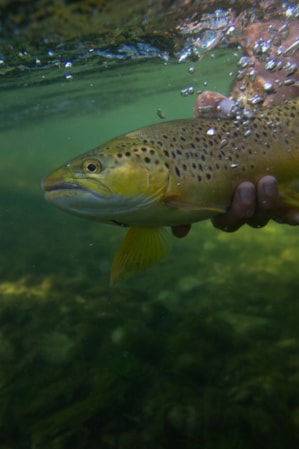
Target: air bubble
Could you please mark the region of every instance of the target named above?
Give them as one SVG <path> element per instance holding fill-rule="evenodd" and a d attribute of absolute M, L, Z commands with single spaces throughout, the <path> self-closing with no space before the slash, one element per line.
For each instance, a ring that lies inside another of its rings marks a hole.
<path fill-rule="evenodd" d="M 256 55 L 264 55 L 269 53 L 271 49 L 271 45 L 269 41 L 265 41 L 261 40 L 261 41 L 256 42 L 253 48 L 253 53 Z"/>
<path fill-rule="evenodd" d="M 257 76 L 256 70 L 253 69 L 251 70 L 250 71 L 247 76 L 248 76 L 248 78 L 252 83 L 256 78 L 256 74 Z"/>
<path fill-rule="evenodd" d="M 66 63 L 65 61 L 64 67 L 67 68 L 71 68 L 72 66 L 72 62 L 68 61 Z"/>
<path fill-rule="evenodd" d="M 220 147 L 221 148 L 225 147 L 228 143 L 228 140 L 224 138 L 224 139 L 221 140 Z"/>
<path fill-rule="evenodd" d="M 188 90 L 188 88 L 183 88 L 185 89 L 181 89 L 180 94 L 181 96 L 186 97 L 189 95 Z"/>
<path fill-rule="evenodd" d="M 230 166 L 232 168 L 237 168 L 238 167 L 238 163 L 231 163 Z"/>
<path fill-rule="evenodd" d="M 231 37 L 235 35 L 236 33 L 236 27 L 237 26 L 233 25 L 229 27 L 226 32 L 226 36 Z"/>
<path fill-rule="evenodd" d="M 243 69 L 254 65 L 254 64 L 251 58 L 246 56 L 242 56 L 244 57 L 241 57 L 237 64 L 238 66 L 239 67 Z"/>
<path fill-rule="evenodd" d="M 289 76 L 293 74 L 297 71 L 298 68 L 296 64 L 294 63 L 288 62 L 283 68 L 286 72 L 287 76 Z"/>
<path fill-rule="evenodd" d="M 195 72 L 195 67 L 194 66 L 190 66 L 188 70 L 189 73 L 192 74 Z"/>
<path fill-rule="evenodd" d="M 191 87 L 181 89 L 180 94 L 180 95 L 184 97 L 194 94 L 195 90 L 193 86 L 189 86 Z"/>
<path fill-rule="evenodd" d="M 276 91 L 275 87 L 274 86 L 271 82 L 265 82 L 263 86 L 263 89 L 265 93 L 270 94 L 275 93 Z"/>
<path fill-rule="evenodd" d="M 268 71 L 273 72 L 277 70 L 277 61 L 274 59 L 270 59 L 265 65 L 265 69 Z"/>
<path fill-rule="evenodd" d="M 214 136 L 216 134 L 216 130 L 213 128 L 211 128 L 207 130 L 207 135 L 210 136 Z"/>
<path fill-rule="evenodd" d="M 253 105 L 257 105 L 263 103 L 264 100 L 263 97 L 259 96 L 260 95 L 256 95 L 248 99 L 248 104 Z"/>
<path fill-rule="evenodd" d="M 290 86 L 295 84 L 296 82 L 296 80 L 294 79 L 289 79 L 285 80 L 283 84 L 285 85 L 283 86 Z"/>
<path fill-rule="evenodd" d="M 238 70 L 236 77 L 236 79 L 240 81 L 241 80 L 244 78 L 244 72 L 242 70 Z"/>

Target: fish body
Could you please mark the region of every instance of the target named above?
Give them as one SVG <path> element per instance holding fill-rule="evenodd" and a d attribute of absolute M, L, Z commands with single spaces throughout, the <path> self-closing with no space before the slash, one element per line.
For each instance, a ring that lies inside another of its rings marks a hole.
<path fill-rule="evenodd" d="M 299 208 L 299 100 L 295 100 L 259 110 L 253 118 L 243 120 L 185 119 L 155 124 L 129 133 L 114 139 L 72 160 L 50 174 L 43 182 L 46 199 L 68 212 L 97 221 L 122 225 L 131 228 L 114 261 L 112 272 L 113 281 L 133 272 L 144 269 L 153 264 L 167 252 L 167 247 L 163 227 L 194 223 L 226 211 L 230 204 L 235 187 L 244 180 L 255 182 L 268 173 L 277 178 L 280 195 L 286 207 Z"/>

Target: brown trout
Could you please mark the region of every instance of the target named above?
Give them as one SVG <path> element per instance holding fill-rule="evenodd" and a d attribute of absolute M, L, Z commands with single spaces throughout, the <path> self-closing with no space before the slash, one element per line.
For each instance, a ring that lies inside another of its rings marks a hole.
<path fill-rule="evenodd" d="M 157 262 L 168 252 L 168 242 L 164 227 L 187 224 L 210 218 L 216 214 L 224 213 L 229 207 L 235 187 L 244 180 L 255 182 L 268 173 L 277 178 L 280 196 L 285 207 L 299 208 L 299 98 L 291 101 L 259 110 L 252 119 L 185 119 L 155 124 L 118 137 L 72 160 L 56 170 L 42 181 L 46 199 L 67 212 L 93 220 L 125 226 L 130 228 L 114 259 L 111 274 L 111 284 L 127 275 L 144 270 Z"/>

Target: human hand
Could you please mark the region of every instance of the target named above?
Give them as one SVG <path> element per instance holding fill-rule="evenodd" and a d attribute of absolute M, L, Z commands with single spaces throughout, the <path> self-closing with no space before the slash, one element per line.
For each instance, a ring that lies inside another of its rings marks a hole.
<path fill-rule="evenodd" d="M 224 214 L 220 214 L 212 218 L 212 222 L 215 227 L 228 232 L 234 232 L 246 223 L 255 228 L 260 228 L 266 225 L 271 218 L 275 218 L 273 214 L 276 206 L 278 206 L 281 201 L 279 196 L 276 178 L 268 175 L 260 179 L 256 186 L 253 183 L 245 181 L 239 184 L 235 190 L 230 209 Z"/>
<path fill-rule="evenodd" d="M 240 183 L 235 190 L 230 209 L 224 214 L 219 214 L 212 218 L 212 222 L 215 227 L 224 231 L 229 232 L 237 231 L 244 223 L 256 228 L 260 228 L 266 225 L 271 218 L 280 223 L 286 223 L 292 225 L 299 225 L 299 209 L 289 207 L 283 204 L 279 195 L 276 177 L 267 175 L 260 179 L 256 186 L 252 183 L 247 181 Z M 184 225 L 172 227 L 172 231 L 173 235 L 180 238 L 186 236 L 191 229 L 191 225 Z"/>

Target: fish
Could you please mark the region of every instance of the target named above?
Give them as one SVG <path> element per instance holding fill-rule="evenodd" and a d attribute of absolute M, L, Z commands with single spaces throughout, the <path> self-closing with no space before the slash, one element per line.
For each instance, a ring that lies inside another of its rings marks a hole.
<path fill-rule="evenodd" d="M 253 117 L 234 119 L 189 118 L 158 123 L 128 133 L 107 142 L 66 163 L 48 175 L 42 182 L 46 200 L 61 209 L 74 215 L 104 223 L 118 225 L 129 229 L 114 258 L 110 276 L 110 284 L 118 282 L 135 273 L 145 270 L 162 259 L 169 251 L 170 235 L 165 228 L 194 223 L 228 211 L 236 185 L 245 180 L 255 183 L 265 175 L 272 175 L 277 178 L 280 197 L 284 207 L 299 210 L 299 97 L 292 100 L 266 108 L 258 108 Z"/>

